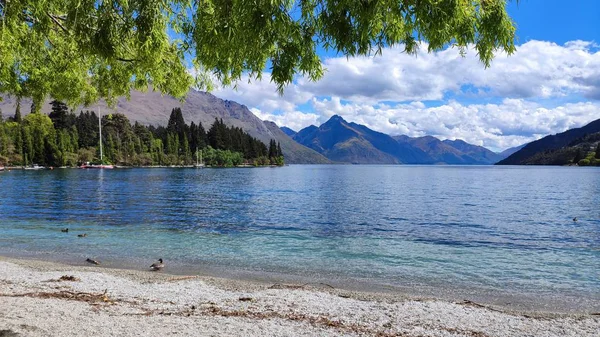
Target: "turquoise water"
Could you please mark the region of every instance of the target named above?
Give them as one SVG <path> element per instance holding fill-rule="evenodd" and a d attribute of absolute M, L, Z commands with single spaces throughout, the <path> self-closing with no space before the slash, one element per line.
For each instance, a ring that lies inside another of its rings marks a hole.
<path fill-rule="evenodd" d="M 0 173 L 0 254 L 54 260 L 77 264 L 89 257 L 101 260 L 104 265 L 142 269 L 159 257 L 166 260 L 169 271 L 177 273 L 199 273 L 270 280 L 295 280 L 374 290 L 398 290 L 423 295 L 485 299 L 496 303 L 545 302 L 549 308 L 558 307 L 598 310 L 600 301 L 600 170 L 595 168 L 553 167 L 448 167 L 426 166 L 291 166 L 280 168 L 232 169 L 157 169 L 18 171 Z M 59 229 L 69 227 L 69 233 L 62 233 Z M 87 233 L 87 238 L 77 238 L 80 233 Z"/>

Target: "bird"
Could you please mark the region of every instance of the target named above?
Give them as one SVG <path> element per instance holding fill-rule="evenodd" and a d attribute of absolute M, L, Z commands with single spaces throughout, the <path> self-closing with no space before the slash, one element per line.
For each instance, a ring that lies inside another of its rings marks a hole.
<path fill-rule="evenodd" d="M 85 233 L 83 234 L 76 235 L 79 237 L 87 237 L 87 234 Z"/>
<path fill-rule="evenodd" d="M 63 228 L 65 229 L 61 229 L 61 232 L 67 233 L 69 230 L 68 228 Z"/>
<path fill-rule="evenodd" d="M 153 263 L 150 267 L 150 269 L 154 271 L 158 271 L 164 268 L 165 267 L 165 263 L 164 265 L 162 258 L 159 258 L 158 261 L 158 263 Z"/>
<path fill-rule="evenodd" d="M 99 263 L 98 261 L 88 258 L 87 257 L 86 262 L 96 265 L 100 265 L 100 261 Z"/>
<path fill-rule="evenodd" d="M 573 217 L 573 222 L 577 222 L 578 220 L 576 216 L 574 219 Z"/>

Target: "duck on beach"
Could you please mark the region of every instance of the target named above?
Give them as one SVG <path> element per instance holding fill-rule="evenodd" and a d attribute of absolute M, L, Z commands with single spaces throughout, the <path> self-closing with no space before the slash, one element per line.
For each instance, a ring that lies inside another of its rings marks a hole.
<path fill-rule="evenodd" d="M 164 265 L 162 258 L 159 258 L 157 263 L 153 263 L 150 267 L 151 270 L 154 271 L 158 271 L 164 268 L 165 267 L 165 263 Z"/>

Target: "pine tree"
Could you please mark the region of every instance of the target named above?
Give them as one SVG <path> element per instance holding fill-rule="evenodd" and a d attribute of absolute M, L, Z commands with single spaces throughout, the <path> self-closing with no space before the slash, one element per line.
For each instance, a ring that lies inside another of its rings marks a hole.
<path fill-rule="evenodd" d="M 257 157 L 257 153 L 256 153 L 253 139 L 248 135 L 245 136 L 244 145 L 245 149 L 244 156 L 245 158 L 250 159 L 255 158 Z"/>
<path fill-rule="evenodd" d="M 269 146 L 268 155 L 269 158 L 273 158 L 277 157 L 277 149 L 276 145 L 275 140 L 271 139 L 270 142 Z"/>
<path fill-rule="evenodd" d="M 595 156 L 595 158 L 600 159 L 600 143 L 598 143 L 598 145 L 596 149 Z"/>
<path fill-rule="evenodd" d="M 226 150 L 230 150 L 231 148 L 231 137 L 229 128 L 227 127 L 221 118 L 218 124 L 219 132 L 221 136 L 221 139 L 222 143 L 220 148 L 218 149 Z"/>
<path fill-rule="evenodd" d="M 183 142 L 182 140 L 181 145 L 180 156 L 183 156 L 183 159 L 186 164 L 189 163 L 190 157 L 190 149 L 188 140 L 186 135 L 184 135 Z"/>
<path fill-rule="evenodd" d="M 77 130 L 79 137 L 79 148 L 85 148 L 98 146 L 99 137 L 98 130 L 98 117 L 94 112 L 87 111 L 85 112 L 81 112 L 75 119 L 75 126 Z"/>
<path fill-rule="evenodd" d="M 225 136 L 226 128 L 221 120 L 215 118 L 215 121 L 211 127 L 208 132 L 209 145 L 215 149 L 226 149 Z"/>
<path fill-rule="evenodd" d="M 52 106 L 52 110 L 49 115 L 49 116 L 53 123 L 56 129 L 67 129 L 71 127 L 75 122 L 74 116 L 70 116 L 69 114 L 67 105 L 65 103 L 55 100 L 50 103 Z"/>
<path fill-rule="evenodd" d="M 282 157 L 283 155 L 280 144 L 280 142 L 277 142 L 277 155 L 278 157 Z"/>
<path fill-rule="evenodd" d="M 198 132 L 196 124 L 192 121 L 190 125 L 190 134 L 189 143 L 190 149 L 194 151 L 198 150 Z"/>
<path fill-rule="evenodd" d="M 20 124 L 22 123 L 22 119 L 20 105 L 20 99 L 18 99 L 17 102 L 14 118 L 13 118 L 15 122 L 19 123 Z"/>
<path fill-rule="evenodd" d="M 199 149 L 204 149 L 208 144 L 209 143 L 207 134 L 201 122 L 198 125 L 198 145 Z"/>
<path fill-rule="evenodd" d="M 167 126 L 167 131 L 173 133 L 177 134 L 178 138 L 182 141 L 187 133 L 189 127 L 186 125 L 180 108 L 173 108 Z"/>

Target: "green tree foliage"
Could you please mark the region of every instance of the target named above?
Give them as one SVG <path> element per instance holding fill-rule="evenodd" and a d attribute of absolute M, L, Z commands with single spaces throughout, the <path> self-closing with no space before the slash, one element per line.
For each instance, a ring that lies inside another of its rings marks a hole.
<path fill-rule="evenodd" d="M 483 64 L 488 66 L 497 50 L 514 53 L 515 27 L 506 10 L 506 0 L 422 0 L 387 0 L 367 1 L 345 0 L 270 1 L 222 0 L 118 0 L 108 1 L 78 0 L 0 0 L 0 93 L 32 98 L 38 103 L 48 96 L 72 105 L 89 104 L 103 97 L 113 104 L 117 96 L 128 96 L 132 88 L 145 90 L 150 85 L 164 93 L 182 97 L 193 83 L 202 88 L 210 87 L 211 75 L 226 86 L 246 73 L 259 78 L 268 63 L 271 68 L 271 79 L 281 90 L 298 72 L 315 81 L 323 75 L 323 68 L 317 52 L 320 46 L 344 55 L 367 55 L 380 52 L 386 46 L 402 45 L 407 53 L 416 53 L 419 40 L 428 42 L 428 51 L 439 50 L 451 44 L 463 52 L 472 43 Z M 194 79 L 188 70 L 189 59 L 199 74 Z M 169 38 L 169 32 L 174 32 L 174 38 Z"/>
<path fill-rule="evenodd" d="M 207 146 L 208 140 L 206 132 L 204 128 L 200 122 L 197 126 L 193 121 L 190 126 L 190 149 L 199 149 L 203 148 Z"/>
<path fill-rule="evenodd" d="M 75 125 L 79 136 L 78 141 L 79 147 L 83 148 L 87 148 L 96 146 L 99 144 L 98 125 L 98 117 L 94 112 L 86 111 L 84 112 L 80 112 L 79 116 L 76 118 Z"/>
<path fill-rule="evenodd" d="M 589 159 L 585 158 L 578 161 L 578 165 L 581 166 L 588 166 L 592 163 L 591 162 Z"/>
<path fill-rule="evenodd" d="M 35 113 L 33 113 L 26 116 L 23 120 L 24 124 L 23 129 L 28 143 L 25 154 L 33 163 L 46 164 L 48 159 L 52 159 L 57 156 L 55 144 L 55 138 L 56 134 L 54 126 L 51 119 L 47 115 Z"/>
<path fill-rule="evenodd" d="M 96 153 L 96 149 L 94 148 L 80 148 L 77 153 L 77 160 L 78 162 L 83 163 L 90 162 L 94 160 Z"/>
<path fill-rule="evenodd" d="M 4 124 L 1 119 L 0 122 L 0 166 L 6 165 L 8 162 L 9 146 L 9 139 L 10 139 L 7 133 L 7 131 L 3 124 Z"/>
<path fill-rule="evenodd" d="M 269 161 L 271 165 L 275 165 L 282 166 L 284 165 L 284 160 L 283 155 L 281 151 L 281 147 L 279 143 L 272 139 L 270 142 L 268 154 Z"/>
<path fill-rule="evenodd" d="M 600 159 L 600 143 L 598 143 L 595 153 L 595 158 Z"/>
<path fill-rule="evenodd" d="M 276 142 L 272 139 L 270 141 L 268 153 L 269 158 L 272 158 L 277 156 Z"/>
<path fill-rule="evenodd" d="M 52 106 L 52 110 L 49 115 L 50 118 L 57 129 L 66 129 L 70 128 L 70 126 L 74 124 L 75 119 L 76 115 L 69 113 L 68 108 L 66 104 L 62 102 L 54 100 L 50 103 Z"/>
<path fill-rule="evenodd" d="M 203 150 L 203 160 L 206 165 L 214 166 L 227 167 L 231 167 L 243 164 L 244 163 L 244 159 L 241 153 L 228 150 L 215 149 L 209 146 Z"/>
<path fill-rule="evenodd" d="M 222 119 L 215 119 L 215 121 L 209 130 L 207 134 L 208 145 L 213 148 L 219 150 L 225 150 L 243 153 L 244 158 L 255 158 L 268 155 L 267 148 L 264 143 L 252 137 L 246 133 L 240 128 L 226 126 Z"/>
<path fill-rule="evenodd" d="M 16 163 L 20 164 L 23 160 L 22 155 L 22 129 L 20 124 L 10 120 L 6 121 L 0 123 L 0 157 L 2 157 L 2 164 L 7 165 L 10 163 Z"/>
<path fill-rule="evenodd" d="M 103 116 L 102 119 L 103 145 L 106 152 L 106 158 L 111 162 L 116 162 L 127 163 L 133 159 L 134 154 L 131 150 L 132 146 L 135 147 L 135 141 L 132 127 L 127 117 L 123 114 L 118 113 Z"/>
<path fill-rule="evenodd" d="M 180 140 L 183 140 L 185 135 L 188 133 L 188 127 L 185 122 L 180 108 L 174 108 L 171 113 L 167 126 L 167 132 L 175 134 L 179 137 Z"/>
<path fill-rule="evenodd" d="M 576 164 L 580 162 L 579 161 L 585 157 L 585 155 L 582 149 L 581 148 L 577 148 L 579 149 L 576 149 L 575 155 L 572 162 Z"/>
<path fill-rule="evenodd" d="M 265 162 L 263 158 L 267 158 L 267 148 L 263 143 L 244 132 L 241 128 L 229 127 L 220 120 L 216 120 L 207 135 L 201 123 L 188 125 L 184 121 L 180 109 L 174 109 L 167 127 L 144 126 L 136 122 L 133 126 L 125 115 L 118 113 L 102 116 L 104 160 L 121 165 L 188 165 L 194 163 L 196 159 L 195 154 L 197 150 L 205 152 L 205 163 L 209 165 L 229 167 L 249 163 L 260 165 L 269 165 L 269 159 Z M 69 112 L 64 103 L 53 101 L 50 115 L 35 113 L 27 115 L 21 123 L 10 120 L 0 120 L 0 165 L 26 165 L 37 164 L 49 166 L 75 166 L 81 163 L 99 161 L 99 151 L 98 118 L 94 112 L 86 111 L 76 115 Z M 280 152 L 275 145 L 275 153 L 280 156 Z M 214 142 L 209 145 L 211 138 Z M 275 142 L 271 141 L 272 147 Z"/>
<path fill-rule="evenodd" d="M 13 118 L 14 121 L 20 124 L 21 122 L 22 124 L 22 118 L 20 108 L 20 99 L 18 99 L 17 102 L 15 112 L 15 114 Z"/>

